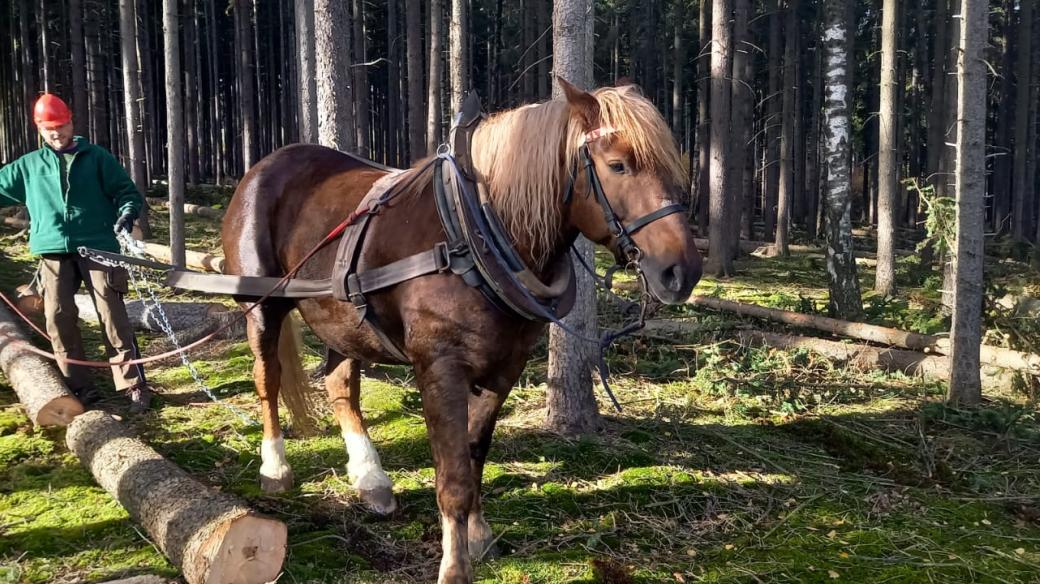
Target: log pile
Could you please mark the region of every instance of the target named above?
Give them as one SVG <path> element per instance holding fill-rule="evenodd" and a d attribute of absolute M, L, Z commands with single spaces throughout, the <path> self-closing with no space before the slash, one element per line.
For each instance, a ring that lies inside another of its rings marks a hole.
<path fill-rule="evenodd" d="M 53 363 L 27 350 L 22 344 L 29 342 L 19 327 L 16 317 L 5 308 L 0 306 L 0 368 L 13 387 L 28 416 L 35 426 L 66 426 L 78 415 L 84 412 L 83 405 L 68 390 L 61 375 Z"/>
<path fill-rule="evenodd" d="M 67 445 L 80 459 L 101 486 L 125 507 L 133 520 L 144 528 L 158 548 L 179 568 L 188 584 L 262 584 L 276 580 L 281 570 L 286 552 L 287 528 L 282 522 L 256 514 L 235 497 L 204 486 L 130 433 L 127 427 L 104 411 L 90 411 L 79 416 L 69 425 L 66 435 Z"/>
<path fill-rule="evenodd" d="M 188 203 L 184 203 L 184 210 L 185 214 L 198 216 L 215 219 L 222 220 L 225 214 L 223 210 L 210 207 Z M 169 201 L 163 198 L 149 197 L 146 201 L 152 206 L 169 207 Z"/>

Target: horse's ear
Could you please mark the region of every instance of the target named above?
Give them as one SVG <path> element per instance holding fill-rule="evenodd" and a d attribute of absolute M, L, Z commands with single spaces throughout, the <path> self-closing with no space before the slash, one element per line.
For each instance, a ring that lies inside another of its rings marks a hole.
<path fill-rule="evenodd" d="M 572 114 L 580 120 L 586 130 L 591 130 L 597 128 L 600 122 L 600 109 L 598 101 L 589 93 L 578 88 L 558 75 L 556 79 L 565 94 L 566 99 L 570 107 Z"/>

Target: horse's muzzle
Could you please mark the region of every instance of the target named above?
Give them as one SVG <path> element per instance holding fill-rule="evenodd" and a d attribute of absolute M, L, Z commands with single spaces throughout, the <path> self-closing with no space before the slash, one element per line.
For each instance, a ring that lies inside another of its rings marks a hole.
<path fill-rule="evenodd" d="M 677 262 L 663 267 L 651 258 L 644 258 L 641 264 L 651 292 L 661 301 L 667 304 L 680 304 L 687 300 L 702 274 L 701 262 L 695 257 L 693 261 L 683 262 Z"/>

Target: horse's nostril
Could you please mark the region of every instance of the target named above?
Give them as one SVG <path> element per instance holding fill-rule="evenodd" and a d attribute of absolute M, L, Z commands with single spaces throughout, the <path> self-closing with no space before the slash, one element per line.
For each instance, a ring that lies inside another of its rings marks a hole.
<path fill-rule="evenodd" d="M 684 284 L 684 269 L 678 264 L 674 264 L 662 272 L 661 278 L 663 286 L 670 291 L 678 293 L 681 292 Z"/>

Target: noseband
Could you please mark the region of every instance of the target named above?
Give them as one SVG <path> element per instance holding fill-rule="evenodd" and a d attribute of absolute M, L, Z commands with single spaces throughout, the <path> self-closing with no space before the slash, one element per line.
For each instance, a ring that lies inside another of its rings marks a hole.
<path fill-rule="evenodd" d="M 613 128 L 606 126 L 586 133 L 582 138 L 580 147 L 581 161 L 576 161 L 575 166 L 579 164 L 583 165 L 591 191 L 602 211 L 607 227 L 617 244 L 617 248 L 628 261 L 637 265 L 643 254 L 631 236 L 653 222 L 672 214 L 687 212 L 686 205 L 679 203 L 671 203 L 632 221 L 626 226 L 613 209 L 604 191 L 595 168 L 595 164 L 590 151 L 589 143 L 618 131 Z M 577 170 L 575 169 L 571 174 L 568 188 L 563 199 L 564 205 L 569 205 L 573 198 Z"/>

